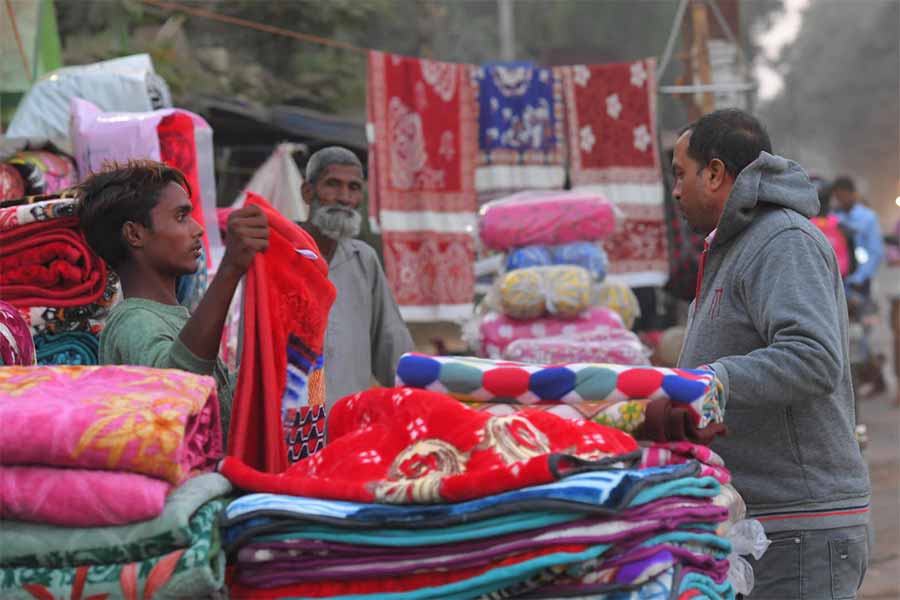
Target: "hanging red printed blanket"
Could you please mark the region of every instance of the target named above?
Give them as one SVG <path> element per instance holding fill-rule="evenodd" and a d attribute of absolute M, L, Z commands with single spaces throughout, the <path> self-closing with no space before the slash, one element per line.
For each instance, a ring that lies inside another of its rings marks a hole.
<path fill-rule="evenodd" d="M 618 275 L 631 286 L 661 285 L 666 281 L 668 270 L 666 233 L 664 217 L 662 173 L 657 142 L 655 94 L 655 60 L 646 59 L 637 62 L 600 65 L 577 65 L 564 70 L 564 83 L 569 129 L 570 174 L 573 188 L 593 190 L 612 200 L 624 215 L 624 226 L 604 244 L 613 274 Z"/>
<path fill-rule="evenodd" d="M 403 317 L 410 321 L 452 319 L 470 314 L 474 287 L 474 242 L 472 234 L 475 222 L 476 199 L 474 177 L 477 148 L 473 93 L 468 65 L 416 59 L 377 52 L 369 52 L 368 100 L 371 180 L 370 207 L 383 233 L 385 270 Z"/>

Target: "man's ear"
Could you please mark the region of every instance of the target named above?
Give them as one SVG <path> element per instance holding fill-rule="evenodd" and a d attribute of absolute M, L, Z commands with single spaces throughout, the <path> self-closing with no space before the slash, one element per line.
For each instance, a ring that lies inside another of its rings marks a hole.
<path fill-rule="evenodd" d="M 308 182 L 304 182 L 301 186 L 301 193 L 304 201 L 308 206 L 312 205 L 314 194 L 314 189 L 312 184 Z"/>
<path fill-rule="evenodd" d="M 711 190 L 715 191 L 721 188 L 726 183 L 729 176 L 724 163 L 721 159 L 715 158 L 709 162 L 706 171 L 708 184 Z"/>
<path fill-rule="evenodd" d="M 128 246 L 135 248 L 139 248 L 143 246 L 144 236 L 146 230 L 141 224 L 130 221 L 126 221 L 122 227 L 122 236 Z"/>

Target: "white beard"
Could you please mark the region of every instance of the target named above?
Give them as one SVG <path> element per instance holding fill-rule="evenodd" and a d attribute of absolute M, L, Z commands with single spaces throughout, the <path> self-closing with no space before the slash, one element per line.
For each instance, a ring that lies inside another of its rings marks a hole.
<path fill-rule="evenodd" d="M 317 199 L 313 202 L 310 223 L 318 229 L 324 236 L 337 241 L 337 240 L 353 238 L 359 235 L 362 219 L 360 213 L 355 210 L 338 205 L 323 207 Z"/>

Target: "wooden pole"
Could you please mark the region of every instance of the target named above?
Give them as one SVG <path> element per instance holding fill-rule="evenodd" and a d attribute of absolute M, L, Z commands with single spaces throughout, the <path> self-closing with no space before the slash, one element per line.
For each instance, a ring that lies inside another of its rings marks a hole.
<path fill-rule="evenodd" d="M 709 33 L 709 26 L 707 8 L 706 4 L 701 0 L 694 0 L 691 7 L 692 39 L 691 51 L 696 83 L 703 85 L 710 85 L 712 81 L 708 47 Z M 700 107 L 703 114 L 707 114 L 715 109 L 715 99 L 712 92 L 702 92 Z"/>

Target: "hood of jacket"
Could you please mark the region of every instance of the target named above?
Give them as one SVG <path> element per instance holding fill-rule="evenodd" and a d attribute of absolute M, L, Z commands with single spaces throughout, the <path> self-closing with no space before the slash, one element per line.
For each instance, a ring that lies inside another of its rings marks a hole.
<path fill-rule="evenodd" d="M 716 231 L 714 244 L 726 243 L 746 228 L 755 218 L 759 211 L 770 208 L 779 207 L 791 209 L 809 218 L 818 214 L 820 205 L 816 188 L 800 165 L 783 157 L 761 152 L 758 158 L 739 173 L 726 203 Z"/>

